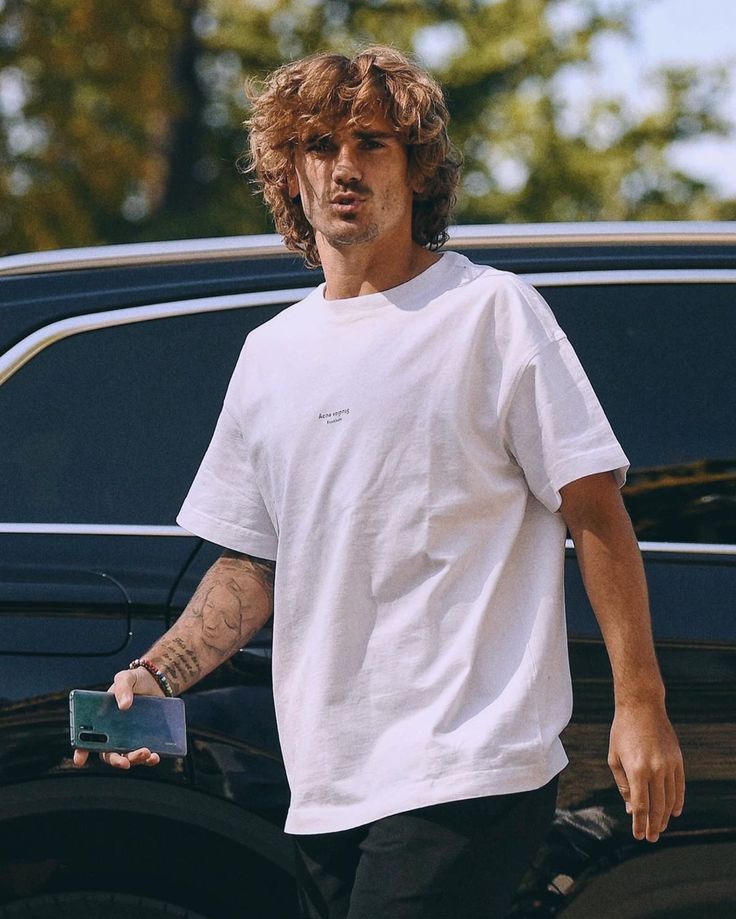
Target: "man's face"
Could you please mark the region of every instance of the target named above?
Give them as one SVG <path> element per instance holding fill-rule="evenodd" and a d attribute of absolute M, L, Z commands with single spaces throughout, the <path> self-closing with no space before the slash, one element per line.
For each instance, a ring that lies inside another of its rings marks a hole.
<path fill-rule="evenodd" d="M 319 246 L 320 237 L 335 249 L 394 237 L 399 244 L 411 244 L 411 230 L 413 190 L 409 180 L 407 147 L 391 124 L 382 116 L 376 116 L 369 124 L 359 127 L 340 124 L 329 133 L 306 137 L 295 151 L 294 170 L 289 178 L 289 194 L 293 197 L 300 194 L 305 216 L 313 228 Z"/>

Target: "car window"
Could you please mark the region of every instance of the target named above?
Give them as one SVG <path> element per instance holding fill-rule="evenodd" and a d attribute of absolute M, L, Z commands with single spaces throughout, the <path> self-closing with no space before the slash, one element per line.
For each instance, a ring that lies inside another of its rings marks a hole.
<path fill-rule="evenodd" d="M 172 525 L 212 433 L 230 376 L 247 333 L 280 309 L 270 306 L 205 313 L 145 321 L 85 332 L 62 339 L 38 354 L 0 387 L 0 429 L 3 433 L 3 449 L 0 455 L 0 481 L 13 484 L 0 496 L 0 520 L 16 522 L 106 523 Z"/>
<path fill-rule="evenodd" d="M 279 311 L 279 307 L 258 307 L 147 321 L 92 331 L 66 338 L 43 351 L 0 387 L 0 419 L 5 445 L 0 458 L 0 481 L 13 483 L 0 498 L 0 519 L 13 522 L 172 524 L 211 435 L 230 375 L 247 332 Z M 736 387 L 729 357 L 736 334 L 736 289 L 733 284 L 550 285 L 540 288 L 576 349 L 632 465 L 624 497 L 641 541 L 736 543 L 736 446 L 732 418 Z"/>
<path fill-rule="evenodd" d="M 733 420 L 736 391 L 732 357 L 736 335 L 736 285 L 721 283 L 599 285 L 540 288 L 576 350 L 632 465 L 624 494 L 639 540 L 706 543 L 736 543 L 736 427 Z"/>

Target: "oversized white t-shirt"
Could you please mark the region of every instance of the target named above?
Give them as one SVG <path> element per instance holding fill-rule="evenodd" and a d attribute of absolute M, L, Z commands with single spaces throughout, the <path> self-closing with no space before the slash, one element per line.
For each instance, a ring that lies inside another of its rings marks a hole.
<path fill-rule="evenodd" d="M 212 441 L 177 520 L 184 528 L 223 547 L 276 561 L 273 633 L 273 684 L 280 739 L 292 797 L 285 830 L 298 834 L 341 830 L 401 811 L 451 800 L 534 789 L 549 781 L 568 762 L 558 736 L 572 714 L 563 602 L 564 523 L 559 512 L 559 487 L 588 474 L 614 469 L 621 484 L 628 463 L 567 339 L 540 294 L 517 277 L 448 252 L 419 276 L 388 291 L 342 300 L 325 300 L 322 287 L 249 334 L 232 378 Z"/>

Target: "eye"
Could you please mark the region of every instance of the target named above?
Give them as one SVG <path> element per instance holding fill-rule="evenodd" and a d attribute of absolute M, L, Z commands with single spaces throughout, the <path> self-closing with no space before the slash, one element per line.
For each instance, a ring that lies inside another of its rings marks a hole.
<path fill-rule="evenodd" d="M 332 146 L 331 138 L 327 136 L 321 136 L 307 141 L 306 146 L 307 152 L 320 153 L 328 153 Z"/>

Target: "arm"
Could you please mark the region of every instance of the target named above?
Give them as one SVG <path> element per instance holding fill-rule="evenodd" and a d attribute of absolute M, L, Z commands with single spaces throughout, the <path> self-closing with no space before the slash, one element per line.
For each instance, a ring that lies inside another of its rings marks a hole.
<path fill-rule="evenodd" d="M 250 640 L 271 616 L 273 605 L 273 589 L 275 562 L 227 550 L 205 574 L 188 605 L 174 624 L 152 647 L 145 657 L 166 673 L 175 694 L 181 693 L 225 661 Z M 111 688 L 121 709 L 129 709 L 136 695 L 164 695 L 158 683 L 146 669 L 140 667 L 133 670 L 123 670 L 116 674 Z M 133 765 L 156 765 L 159 761 L 158 754 L 142 749 L 126 754 L 102 753 L 102 759 L 111 765 L 126 769 Z M 83 766 L 88 757 L 87 751 L 75 750 L 74 765 Z"/>
<path fill-rule="evenodd" d="M 585 587 L 601 630 L 612 668 L 615 706 L 615 715 L 611 730 L 608 762 L 632 820 L 634 837 L 655 842 L 666 827 L 671 815 L 680 816 L 684 801 L 684 769 L 679 745 L 665 709 L 665 692 L 654 650 L 644 570 L 636 538 L 616 483 L 610 472 L 585 477 L 563 487 L 561 512 L 574 542 Z"/>
<path fill-rule="evenodd" d="M 270 618 L 273 608 L 273 589 L 275 562 L 227 550 L 206 573 L 189 603 L 179 618 L 145 656 L 166 673 L 175 695 L 183 692 L 230 657 L 251 639 Z M 148 672 L 139 667 L 141 679 Z"/>

